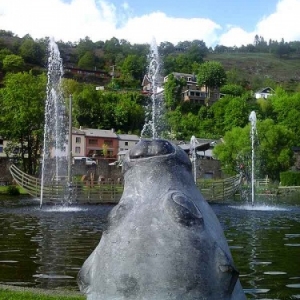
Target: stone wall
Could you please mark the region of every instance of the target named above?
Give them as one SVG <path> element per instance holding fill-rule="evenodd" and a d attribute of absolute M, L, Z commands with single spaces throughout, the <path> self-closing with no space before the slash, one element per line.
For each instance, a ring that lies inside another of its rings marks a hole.
<path fill-rule="evenodd" d="M 115 181 L 120 180 L 123 178 L 122 172 L 122 168 L 118 166 L 113 165 L 109 165 L 108 161 L 102 160 L 98 160 L 97 165 L 95 166 L 87 166 L 83 163 L 77 163 L 72 165 L 72 172 L 73 176 L 81 177 L 84 175 L 90 177 L 92 173 L 95 182 L 96 181 L 101 177 L 105 180 L 111 180 Z"/>
<path fill-rule="evenodd" d="M 72 175 L 80 178 L 84 175 L 90 177 L 92 173 L 95 181 L 96 181 L 100 178 L 104 180 L 108 180 L 119 181 L 123 179 L 122 168 L 119 166 L 113 165 L 109 165 L 108 161 L 102 160 L 98 160 L 98 164 L 95 166 L 87 166 L 81 163 L 77 163 L 72 165 Z M 208 178 L 217 179 L 222 178 L 222 174 L 220 164 L 221 163 L 217 160 L 197 159 L 197 178 Z M 9 171 L 9 159 L 5 158 L 0 158 L 0 185 L 8 184 L 12 182 L 12 177 Z"/>
<path fill-rule="evenodd" d="M 197 178 L 201 178 L 201 179 L 205 178 L 218 179 L 222 178 L 223 174 L 222 175 L 220 161 L 216 160 L 208 159 L 197 159 Z"/>

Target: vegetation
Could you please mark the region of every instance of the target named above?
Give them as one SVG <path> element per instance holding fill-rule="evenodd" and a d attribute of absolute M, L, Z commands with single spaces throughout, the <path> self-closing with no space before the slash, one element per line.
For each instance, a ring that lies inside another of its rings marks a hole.
<path fill-rule="evenodd" d="M 0 195 L 10 195 L 12 194 L 9 194 L 9 190 L 12 189 L 8 186 L 0 186 Z M 28 195 L 28 194 L 22 187 L 18 186 L 15 187 L 18 189 L 19 193 L 19 195 Z M 18 194 L 14 195 L 11 196 L 18 196 Z"/>
<path fill-rule="evenodd" d="M 9 185 L 7 188 L 7 193 L 12 196 L 15 196 L 20 195 L 20 190 L 18 186 L 13 185 Z"/>
<path fill-rule="evenodd" d="M 29 291 L 14 291 L 0 288 L 0 298 L 3 300 L 55 300 L 82 300 L 86 298 L 82 296 L 67 296 L 69 295 L 64 296 L 54 293 L 52 296 L 51 294 L 39 293 L 38 292 L 33 290 L 33 292 Z"/>
<path fill-rule="evenodd" d="M 188 141 L 192 135 L 218 140 L 222 137 L 224 142 L 216 147 L 215 155 L 221 160 L 224 169 L 229 173 L 238 171 L 237 161 L 242 160 L 246 163 L 250 145 L 248 116 L 252 110 L 256 110 L 258 121 L 258 140 L 263 172 L 274 179 L 279 179 L 280 172 L 287 170 L 293 165 L 291 147 L 300 144 L 300 129 L 298 122 L 300 115 L 300 91 L 298 70 L 300 63 L 300 42 L 266 41 L 261 37 L 255 36 L 253 44 L 234 48 L 218 45 L 213 49 L 208 49 L 203 41 L 198 40 L 181 42 L 176 45 L 168 42 L 162 43 L 159 47 L 163 62 L 164 75 L 176 72 L 196 74 L 199 85 L 205 84 L 209 90 L 218 87 L 225 96 L 211 105 L 198 105 L 182 101 L 182 92 L 186 82 L 171 75 L 164 87 L 165 91 L 166 119 L 167 124 L 164 137 Z M 67 103 L 70 93 L 73 97 L 73 126 L 80 126 L 107 129 L 113 128 L 120 133 L 140 133 L 144 123 L 146 98 L 141 92 L 141 82 L 146 71 L 149 45 L 132 45 L 124 40 L 119 40 L 114 37 L 109 40 L 94 42 L 87 37 L 75 44 L 58 41 L 58 45 L 65 65 L 90 70 L 102 70 L 105 76 L 100 78 L 66 73 L 63 83 L 64 96 Z M 28 35 L 20 39 L 11 32 L 0 31 L 0 73 L 3 77 L 0 92 L 0 136 L 11 141 L 6 150 L 7 156 L 13 154 L 21 159 L 24 172 L 36 174 L 40 154 L 44 117 L 44 108 L 46 85 L 45 69 L 48 39 L 34 40 Z M 265 86 L 271 87 L 276 91 L 275 95 L 267 99 L 255 99 L 253 92 Z M 98 85 L 105 85 L 105 90 L 95 90 Z"/>
<path fill-rule="evenodd" d="M 14 154 L 20 157 L 24 171 L 30 174 L 35 174 L 37 170 L 38 162 L 42 139 L 44 115 L 44 104 L 46 89 L 46 77 L 44 74 L 35 76 L 31 72 L 27 73 L 7 73 L 5 80 L 5 87 L 0 90 L 0 122 L 1 124 L 0 135 L 11 142 L 5 149 L 7 155 Z"/>
<path fill-rule="evenodd" d="M 300 173 L 298 172 L 290 171 L 286 171 L 288 172 L 282 172 L 280 175 L 280 181 L 282 186 L 300 186 Z"/>

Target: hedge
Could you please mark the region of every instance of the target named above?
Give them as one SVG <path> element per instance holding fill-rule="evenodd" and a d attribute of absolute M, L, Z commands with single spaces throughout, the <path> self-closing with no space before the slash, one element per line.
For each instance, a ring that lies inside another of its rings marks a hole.
<path fill-rule="evenodd" d="M 286 171 L 288 172 L 281 172 L 280 175 L 280 181 L 282 186 L 300 186 L 300 172 L 290 171 Z"/>

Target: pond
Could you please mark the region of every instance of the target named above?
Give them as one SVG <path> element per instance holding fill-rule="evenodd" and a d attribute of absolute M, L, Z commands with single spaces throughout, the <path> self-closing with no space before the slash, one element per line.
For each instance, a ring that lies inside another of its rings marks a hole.
<path fill-rule="evenodd" d="M 76 279 L 77 273 L 85 260 L 98 244 L 102 232 L 106 227 L 107 215 L 114 205 L 84 205 L 65 208 L 46 206 L 39 210 L 39 199 L 11 199 L 0 200 L 0 283 L 22 286 L 33 286 L 41 288 L 78 290 Z M 240 279 L 248 299 L 300 299 L 300 266 L 299 262 L 300 250 L 300 200 L 294 198 L 290 199 L 282 199 L 275 204 L 270 202 L 268 206 L 258 204 L 253 208 L 239 203 L 225 204 L 211 204 L 223 227 L 236 265 L 240 272 Z"/>

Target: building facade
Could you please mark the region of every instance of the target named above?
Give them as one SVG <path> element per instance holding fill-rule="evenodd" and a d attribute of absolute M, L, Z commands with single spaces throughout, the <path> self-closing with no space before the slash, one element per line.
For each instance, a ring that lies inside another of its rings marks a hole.
<path fill-rule="evenodd" d="M 109 130 L 95 129 L 87 128 L 89 129 L 84 129 L 80 128 L 85 134 L 85 152 L 86 156 L 97 158 L 101 158 L 114 159 L 116 160 L 118 152 L 118 136 L 113 129 Z"/>
<path fill-rule="evenodd" d="M 182 101 L 200 105 L 211 105 L 220 99 L 220 92 L 219 88 L 209 88 L 205 85 L 201 86 L 198 85 L 196 76 L 193 74 L 173 72 L 174 73 L 170 73 L 177 79 L 183 79 L 186 81 L 186 85 L 183 87 L 182 94 Z M 168 81 L 168 77 L 171 75 L 167 75 L 169 76 L 164 77 L 164 83 Z"/>

